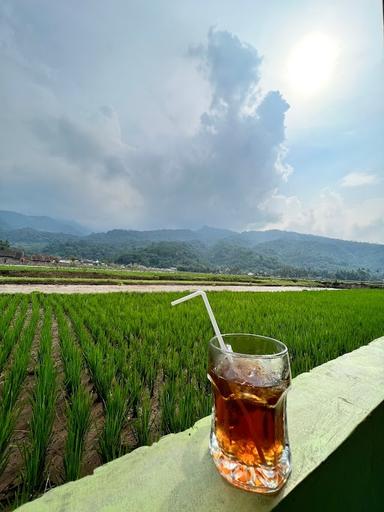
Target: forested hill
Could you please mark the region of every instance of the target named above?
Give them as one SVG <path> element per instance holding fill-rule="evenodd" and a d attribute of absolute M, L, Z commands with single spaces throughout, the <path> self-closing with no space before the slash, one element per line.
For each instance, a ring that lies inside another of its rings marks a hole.
<path fill-rule="evenodd" d="M 84 235 L 74 233 L 75 229 L 70 229 L 65 232 L 65 222 L 63 221 L 63 232 L 53 232 L 45 227 L 41 229 L 32 228 L 29 221 L 24 226 L 19 217 L 16 229 L 9 226 L 0 216 L 0 239 L 7 239 L 14 246 L 21 247 L 30 252 L 39 252 L 66 258 L 84 258 L 124 264 L 132 263 L 161 268 L 174 267 L 187 270 L 256 273 L 324 277 L 380 279 L 384 277 L 384 245 L 347 241 L 324 237 L 277 230 L 236 232 L 228 230 L 205 227 L 197 230 L 181 229 L 170 229 L 146 231 L 130 230 L 113 230 L 103 233 L 95 233 Z"/>

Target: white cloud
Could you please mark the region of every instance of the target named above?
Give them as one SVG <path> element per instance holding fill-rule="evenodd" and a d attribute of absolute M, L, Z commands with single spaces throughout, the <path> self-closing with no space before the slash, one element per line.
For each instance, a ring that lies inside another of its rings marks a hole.
<path fill-rule="evenodd" d="M 288 105 L 279 92 L 270 89 L 285 86 L 280 79 L 287 50 L 301 32 L 289 30 L 289 42 L 283 37 L 275 40 L 276 13 L 272 8 L 266 30 L 254 31 L 254 20 L 261 17 L 250 15 L 237 25 L 234 7 L 221 8 L 220 23 L 254 39 L 251 46 L 229 31 L 211 30 L 205 39 L 206 31 L 213 19 L 209 9 L 200 9 L 192 2 L 193 15 L 183 24 L 187 7 L 175 8 L 132 8 L 129 2 L 119 1 L 112 11 L 104 2 L 96 2 L 91 14 L 87 6 L 69 10 L 65 3 L 35 2 L 15 2 L 3 0 L 0 7 L 0 87 L 2 128 L 0 140 L 0 201 L 2 208 L 76 219 L 94 228 L 127 227 L 137 228 L 198 226 L 206 224 L 243 229 L 247 224 L 252 227 L 278 227 L 335 236 L 383 241 L 383 179 L 367 172 L 349 173 L 338 183 L 330 181 L 334 164 L 342 160 L 347 169 L 376 169 L 381 157 L 378 133 L 382 126 L 379 90 L 377 75 L 363 72 L 366 68 L 352 64 L 353 75 L 364 77 L 363 96 L 353 96 L 354 87 L 340 88 L 339 95 L 330 94 L 315 102 L 303 101 L 295 94 L 287 119 Z M 286 160 L 286 127 L 287 121 L 296 173 L 294 195 L 287 197 L 278 192 L 293 170 Z M 302 200 L 322 184 L 330 184 L 333 189 L 321 193 L 310 207 L 305 207 Z M 301 132 L 292 132 L 293 119 L 300 119 Z M 330 170 L 321 181 L 317 176 L 326 165 Z M 308 19 L 295 16 L 306 31 Z M 354 41 L 360 52 L 366 37 Z M 337 139 L 342 130 L 348 130 L 349 138 Z M 280 10 L 281 20 L 286 20 L 286 13 Z M 256 49 L 263 48 L 264 61 Z M 360 122 L 365 111 L 367 123 Z M 376 183 L 380 186 L 357 188 Z M 350 17 L 343 20 L 350 27 Z M 187 52 L 188 44 L 195 47 Z"/>
<path fill-rule="evenodd" d="M 145 197 L 147 208 L 142 220 L 148 224 L 156 222 L 158 226 L 179 226 L 194 227 L 204 224 L 241 229 L 249 219 L 265 219 L 265 214 L 258 206 L 285 180 L 292 170 L 285 162 L 285 114 L 289 106 L 277 90 L 261 94 L 259 86 L 261 58 L 256 50 L 228 31 L 209 30 L 207 43 L 189 51 L 190 56 L 196 60 L 199 68 L 208 82 L 211 90 L 211 105 L 201 116 L 199 128 L 193 136 L 178 139 L 177 144 L 155 152 L 149 148 L 140 147 L 128 160 L 131 184 Z"/>
<path fill-rule="evenodd" d="M 350 240 L 355 240 L 379 243 L 384 243 L 384 201 L 380 198 L 349 201 L 337 191 L 328 188 L 321 191 L 310 207 L 305 207 L 300 199 L 296 196 L 285 196 L 277 193 L 263 203 L 262 207 L 266 212 L 267 216 L 275 217 L 275 220 L 264 225 L 263 229 L 277 229 L 288 230 Z M 252 225 L 247 227 L 252 230 Z"/>
<path fill-rule="evenodd" d="M 340 183 L 341 186 L 347 188 L 357 187 L 374 184 L 378 182 L 378 178 L 377 175 L 371 174 L 364 172 L 351 172 L 343 177 Z"/>
<path fill-rule="evenodd" d="M 145 136 L 133 145 L 124 131 L 121 117 L 115 106 L 105 106 L 81 111 L 75 112 L 62 111 L 59 104 L 31 110 L 23 121 L 23 138 L 33 142 L 25 146 L 22 152 L 4 150 L 3 173 L 5 185 L 0 192 L 0 197 L 9 209 L 18 209 L 21 197 L 27 197 L 23 188 L 31 189 L 31 182 L 39 183 L 40 190 L 35 185 L 28 201 L 29 210 L 64 217 L 76 217 L 94 228 L 119 227 L 147 228 L 156 227 L 197 227 L 205 224 L 240 229 L 251 219 L 266 221 L 266 212 L 258 208 L 288 176 L 293 170 L 285 161 L 285 114 L 289 106 L 278 91 L 261 92 L 259 83 L 262 59 L 254 48 L 244 43 L 235 35 L 227 31 L 210 30 L 206 43 L 190 50 L 185 60 L 195 62 L 210 93 L 210 104 L 200 111 L 199 125 L 191 131 L 158 139 L 157 144 L 151 144 Z M 18 181 L 18 190 L 13 186 L 14 180 Z M 48 208 L 46 212 L 41 211 L 42 204 Z M 81 191 L 81 200 L 77 191 Z"/>

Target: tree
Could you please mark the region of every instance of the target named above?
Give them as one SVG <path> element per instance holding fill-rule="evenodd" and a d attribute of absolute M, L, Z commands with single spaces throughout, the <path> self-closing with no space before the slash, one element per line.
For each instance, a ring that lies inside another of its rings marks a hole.
<path fill-rule="evenodd" d="M 8 249 L 10 248 L 10 244 L 8 240 L 0 240 L 0 249 L 5 250 L 3 249 Z"/>

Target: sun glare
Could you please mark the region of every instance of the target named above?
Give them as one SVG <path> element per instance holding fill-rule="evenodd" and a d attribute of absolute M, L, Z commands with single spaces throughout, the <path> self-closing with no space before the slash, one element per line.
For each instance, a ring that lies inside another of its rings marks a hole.
<path fill-rule="evenodd" d="M 325 33 L 313 32 L 302 38 L 292 49 L 288 57 L 287 68 L 287 77 L 291 88 L 297 92 L 308 96 L 319 92 L 327 86 L 331 81 L 334 75 L 339 49 L 336 41 Z"/>

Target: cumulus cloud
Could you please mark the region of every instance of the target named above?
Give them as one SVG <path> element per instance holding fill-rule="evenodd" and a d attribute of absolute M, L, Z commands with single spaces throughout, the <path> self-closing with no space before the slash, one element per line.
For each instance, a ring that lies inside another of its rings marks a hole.
<path fill-rule="evenodd" d="M 285 179 L 292 169 L 284 163 L 284 116 L 289 106 L 278 91 L 270 91 L 263 96 L 258 88 L 260 73 L 261 58 L 255 49 L 243 43 L 230 32 L 210 30 L 206 44 L 190 50 L 189 55 L 196 60 L 198 66 L 210 84 L 212 97 L 210 109 L 202 113 L 200 127 L 195 135 L 178 141 L 177 146 L 155 154 L 141 147 L 129 159 L 132 184 L 147 198 L 146 218 L 149 223 L 151 219 L 168 226 L 197 226 L 204 223 L 241 229 L 249 219 L 260 219 L 266 217 L 259 207 L 260 203 Z"/>
<path fill-rule="evenodd" d="M 325 188 L 316 196 L 310 207 L 304 205 L 302 201 L 296 196 L 286 196 L 282 194 L 275 194 L 266 200 L 262 206 L 270 217 L 274 217 L 275 220 L 266 224 L 264 229 L 277 229 L 297 231 L 303 233 L 310 233 L 338 238 L 381 243 L 384 239 L 384 203 L 381 198 L 369 199 L 362 199 L 354 201 L 347 201 L 345 197 L 337 191 L 329 188 Z"/>
<path fill-rule="evenodd" d="M 155 146 L 148 144 L 145 139 L 133 148 L 123 137 L 118 114 L 111 106 L 102 106 L 92 117 L 44 114 L 35 116 L 30 123 L 30 128 L 46 157 L 46 164 L 51 175 L 56 172 L 61 180 L 51 193 L 61 197 L 69 192 L 62 186 L 63 174 L 56 170 L 67 165 L 67 182 L 77 179 L 84 194 L 88 196 L 88 203 L 97 200 L 95 222 L 102 215 L 110 218 L 110 226 L 114 225 L 120 204 L 120 226 L 143 227 L 196 227 L 205 224 L 242 229 L 249 220 L 265 222 L 269 216 L 259 205 L 290 175 L 291 169 L 285 162 L 285 114 L 289 106 L 278 91 L 261 92 L 259 85 L 262 59 L 254 48 L 242 42 L 232 33 L 211 29 L 205 44 L 189 50 L 187 58 L 191 59 L 207 82 L 211 96 L 210 107 L 201 113 L 199 125 L 193 134 L 178 135 Z M 119 193 L 112 197 L 107 193 L 101 202 L 102 191 L 123 188 L 131 199 L 127 202 Z M 92 179 L 94 184 L 85 188 L 82 184 Z M 67 196 L 64 200 L 70 202 L 73 198 Z M 99 193 L 94 189 L 100 187 Z"/>
<path fill-rule="evenodd" d="M 257 85 L 260 79 L 260 67 L 262 60 L 255 48 L 239 40 L 239 38 L 227 31 L 217 31 L 212 27 L 208 34 L 208 44 L 190 48 L 189 55 L 193 57 L 197 57 L 200 63 L 200 68 L 206 75 L 212 87 L 212 100 L 211 105 L 212 109 L 224 107 L 229 108 L 241 108 L 247 96 Z"/>
<path fill-rule="evenodd" d="M 343 177 L 340 182 L 340 186 L 348 188 L 357 187 L 374 184 L 378 182 L 378 178 L 376 175 L 364 172 L 351 172 Z"/>

